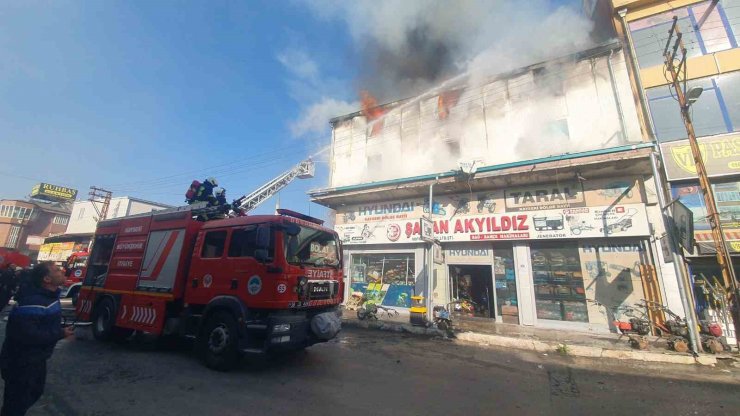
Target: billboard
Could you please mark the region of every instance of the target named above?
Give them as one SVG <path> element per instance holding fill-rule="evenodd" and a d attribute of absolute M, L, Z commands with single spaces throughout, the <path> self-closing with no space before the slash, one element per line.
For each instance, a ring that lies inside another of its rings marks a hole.
<path fill-rule="evenodd" d="M 698 139 L 698 144 L 709 176 L 726 176 L 740 173 L 740 134 L 716 137 L 704 137 Z M 661 144 L 666 174 L 669 181 L 689 179 L 697 179 L 696 167 L 693 160 L 693 155 L 688 140 L 682 140 Z"/>
<path fill-rule="evenodd" d="M 31 197 L 33 198 L 50 201 L 75 201 L 78 192 L 77 190 L 61 186 L 45 183 L 39 183 L 32 188 Z"/>

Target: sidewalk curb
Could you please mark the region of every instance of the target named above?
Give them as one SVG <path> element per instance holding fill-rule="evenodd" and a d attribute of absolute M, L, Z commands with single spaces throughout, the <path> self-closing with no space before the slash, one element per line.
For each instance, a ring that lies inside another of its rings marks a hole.
<path fill-rule="evenodd" d="M 456 334 L 456 340 L 476 343 L 488 346 L 495 346 L 534 351 L 540 353 L 556 353 L 565 346 L 568 356 L 595 358 L 601 358 L 675 364 L 697 364 L 711 366 L 717 364 L 717 358 L 713 356 L 703 355 L 696 357 L 685 355 L 634 350 L 614 350 L 605 348 L 579 345 L 567 345 L 555 342 L 537 340 L 471 332 L 461 332 Z M 342 324 L 348 327 L 382 330 L 386 331 L 431 336 L 447 336 L 444 332 L 434 328 L 419 327 L 406 324 L 377 321 L 360 321 L 349 319 L 343 319 Z"/>

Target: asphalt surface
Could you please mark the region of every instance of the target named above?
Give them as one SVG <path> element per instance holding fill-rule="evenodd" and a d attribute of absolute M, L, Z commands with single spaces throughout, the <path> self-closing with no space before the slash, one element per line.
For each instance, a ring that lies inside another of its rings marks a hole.
<path fill-rule="evenodd" d="M 345 329 L 334 342 L 312 346 L 306 351 L 275 357 L 265 362 L 246 361 L 238 368 L 228 373 L 214 372 L 200 365 L 185 342 L 166 349 L 145 341 L 135 341 L 125 345 L 105 344 L 89 339 L 89 329 L 79 329 L 82 338 L 60 342 L 50 363 L 46 394 L 28 415 L 384 415 L 672 415 L 740 415 L 740 376 L 737 369 L 729 365 L 713 368 L 679 365 L 650 365 L 625 361 L 596 360 L 496 349 L 401 334 L 359 329 Z"/>

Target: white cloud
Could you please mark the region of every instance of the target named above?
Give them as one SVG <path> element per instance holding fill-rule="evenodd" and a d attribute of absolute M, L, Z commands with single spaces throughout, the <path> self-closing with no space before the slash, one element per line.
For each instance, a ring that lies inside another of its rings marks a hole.
<path fill-rule="evenodd" d="M 293 49 L 286 49 L 277 56 L 278 61 L 294 76 L 300 79 L 312 82 L 318 82 L 319 68 L 316 62 L 312 60 L 306 51 L 299 49 L 291 48 Z"/>

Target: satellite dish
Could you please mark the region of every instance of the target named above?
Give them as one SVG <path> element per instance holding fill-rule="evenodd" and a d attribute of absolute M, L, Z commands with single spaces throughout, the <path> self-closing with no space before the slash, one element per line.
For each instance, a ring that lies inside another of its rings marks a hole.
<path fill-rule="evenodd" d="M 483 160 L 479 159 L 473 159 L 475 160 L 463 161 L 458 161 L 459 170 L 468 175 L 476 174 L 478 168 L 483 166 Z"/>

